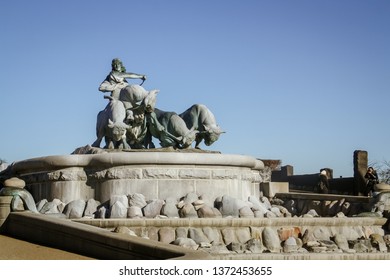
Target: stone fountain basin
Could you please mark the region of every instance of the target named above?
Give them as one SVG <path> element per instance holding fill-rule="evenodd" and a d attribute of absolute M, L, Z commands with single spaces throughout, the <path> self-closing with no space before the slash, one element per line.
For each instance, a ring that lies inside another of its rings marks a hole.
<path fill-rule="evenodd" d="M 108 201 L 112 195 L 127 195 L 137 193 L 142 193 L 146 199 L 165 199 L 169 197 L 180 197 L 192 192 L 214 199 L 219 196 L 226 195 L 245 200 L 251 195 L 260 196 L 260 184 L 263 180 L 259 172 L 265 168 L 262 161 L 250 156 L 230 154 L 195 152 L 141 152 L 125 152 L 121 151 L 96 154 L 80 154 L 49 156 L 29 159 L 12 163 L 8 170 L 12 176 L 16 176 L 24 180 L 35 201 L 59 199 L 65 203 L 79 199 L 87 200 L 91 198 L 103 202 Z"/>

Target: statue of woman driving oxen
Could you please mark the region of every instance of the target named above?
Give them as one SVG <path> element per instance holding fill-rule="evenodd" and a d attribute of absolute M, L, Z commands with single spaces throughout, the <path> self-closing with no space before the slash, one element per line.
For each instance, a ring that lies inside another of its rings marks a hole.
<path fill-rule="evenodd" d="M 101 140 L 104 138 L 106 143 L 105 148 L 120 148 L 124 149 L 135 148 L 154 148 L 152 141 L 152 136 L 160 140 L 160 146 L 165 147 L 172 146 L 176 148 L 186 148 L 191 147 L 192 142 L 196 141 L 195 148 L 199 148 L 200 141 L 204 140 L 207 147 L 217 140 L 222 131 L 216 123 L 214 116 L 205 105 L 196 104 L 191 107 L 180 115 L 173 112 L 166 112 L 155 108 L 156 98 L 158 90 L 147 91 L 141 86 L 146 79 L 146 75 L 127 72 L 120 59 L 116 58 L 112 60 L 112 70 L 103 82 L 99 85 L 99 90 L 103 92 L 110 92 L 111 96 L 104 96 L 109 100 L 109 104 L 98 115 L 96 128 L 97 140 L 91 145 L 95 147 L 100 147 Z M 142 79 L 141 85 L 132 85 L 127 82 L 126 78 L 135 79 Z"/>

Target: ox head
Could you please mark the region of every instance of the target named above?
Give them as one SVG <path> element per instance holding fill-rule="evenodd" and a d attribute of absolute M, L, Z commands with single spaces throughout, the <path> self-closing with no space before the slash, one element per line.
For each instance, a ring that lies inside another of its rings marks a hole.
<path fill-rule="evenodd" d="M 214 142 L 218 140 L 220 135 L 225 132 L 221 130 L 221 128 L 217 125 L 210 126 L 204 125 L 206 132 L 204 135 L 204 142 L 206 146 L 209 146 L 213 144 Z"/>
<path fill-rule="evenodd" d="M 159 91 L 160 90 L 151 90 L 143 100 L 141 103 L 141 106 L 144 106 L 146 112 L 149 113 L 153 112 L 154 111 L 157 98 L 156 98 Z"/>
<path fill-rule="evenodd" d="M 112 136 L 114 141 L 118 141 L 126 137 L 126 133 L 130 126 L 122 122 L 112 122 L 109 118 L 108 123 L 108 127 L 110 128 Z"/>

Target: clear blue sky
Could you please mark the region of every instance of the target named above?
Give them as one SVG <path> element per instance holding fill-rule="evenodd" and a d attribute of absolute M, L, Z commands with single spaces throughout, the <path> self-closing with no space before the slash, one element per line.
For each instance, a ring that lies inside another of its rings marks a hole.
<path fill-rule="evenodd" d="M 148 79 L 143 85 L 147 90 L 160 89 L 157 106 L 161 109 L 180 113 L 195 103 L 206 104 L 215 115 L 218 123 L 226 132 L 210 149 L 227 154 L 242 154 L 264 159 L 281 159 L 283 165 L 293 165 L 296 174 L 315 173 L 324 167 L 333 168 L 335 176 L 353 176 L 353 150 L 368 150 L 370 162 L 390 160 L 389 138 L 390 76 L 390 1 L 331 0 L 283 1 L 248 0 L 244 1 L 215 0 L 185 1 L 26 1 L 15 0 L 0 2 L 0 35 L 1 41 L 0 64 L 1 123 L 0 158 L 12 162 L 40 156 L 70 154 L 75 148 L 90 144 L 95 140 L 96 115 L 107 103 L 97 88 L 109 72 L 111 60 L 116 57 L 121 58 L 128 71 L 147 75 Z"/>

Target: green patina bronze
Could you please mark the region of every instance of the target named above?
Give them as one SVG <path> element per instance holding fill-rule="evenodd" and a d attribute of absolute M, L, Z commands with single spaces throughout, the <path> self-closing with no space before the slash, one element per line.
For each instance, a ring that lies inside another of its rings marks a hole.
<path fill-rule="evenodd" d="M 14 203 L 16 198 L 19 197 L 23 202 L 25 209 L 29 210 L 35 213 L 39 213 L 36 207 L 34 199 L 30 193 L 26 190 L 21 188 L 15 187 L 3 187 L 0 191 L 0 196 L 12 196 L 13 198 L 11 203 L 11 207 L 12 211 L 16 211 Z"/>

